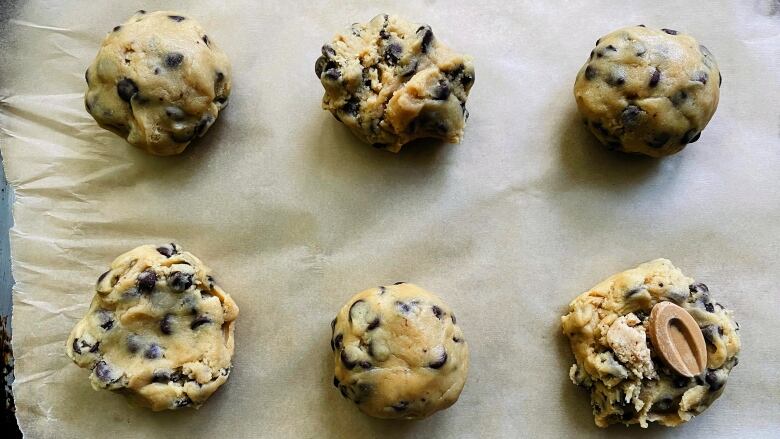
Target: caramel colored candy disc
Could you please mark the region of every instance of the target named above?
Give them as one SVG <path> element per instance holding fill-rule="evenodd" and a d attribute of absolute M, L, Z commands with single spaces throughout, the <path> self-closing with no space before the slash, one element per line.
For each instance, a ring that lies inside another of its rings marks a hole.
<path fill-rule="evenodd" d="M 707 354 L 705 341 L 702 332 L 695 320 L 687 311 L 671 302 L 664 301 L 655 305 L 651 311 L 649 327 L 649 333 L 652 343 L 658 354 L 666 364 L 682 376 L 693 377 L 702 373 L 706 369 Z"/>

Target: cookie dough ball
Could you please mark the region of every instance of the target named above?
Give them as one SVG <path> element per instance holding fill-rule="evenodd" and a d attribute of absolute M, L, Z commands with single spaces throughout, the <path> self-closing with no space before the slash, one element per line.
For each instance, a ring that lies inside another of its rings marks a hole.
<path fill-rule="evenodd" d="M 418 138 L 437 138 L 452 143 L 460 143 L 468 113 L 465 107 L 469 91 L 474 81 L 474 68 L 470 57 L 453 52 L 438 40 L 429 26 L 410 23 L 396 16 L 381 14 L 365 24 L 356 23 L 322 47 L 322 56 L 316 61 L 315 72 L 325 89 L 322 106 L 348 127 L 360 139 L 376 147 L 398 152 L 404 144 Z"/>
<path fill-rule="evenodd" d="M 657 30 L 639 26 L 620 29 L 599 39 L 588 60 L 577 75 L 574 90 L 576 101 L 584 122 L 597 138 L 610 149 L 659 157 L 674 154 L 697 140 L 717 108 L 721 78 L 716 62 L 709 50 L 690 36 L 668 29 Z"/>
<path fill-rule="evenodd" d="M 231 87 L 230 66 L 226 56 L 195 20 L 175 12 L 163 11 L 147 13 L 141 9 L 124 24 L 115 27 L 105 38 L 97 55 L 85 74 L 88 89 L 85 96 L 85 107 L 100 126 L 117 134 L 132 144 L 152 154 L 164 156 L 181 153 L 196 136 L 201 137 L 216 120 L 220 111 L 227 105 Z"/>
<path fill-rule="evenodd" d="M 646 428 L 651 421 L 668 426 L 676 426 L 701 413 L 721 395 L 731 369 L 737 364 L 740 347 L 739 326 L 732 318 L 731 312 L 713 300 L 706 286 L 685 276 L 666 259 L 658 259 L 612 276 L 576 298 L 569 306 L 569 313 L 562 318 L 563 333 L 569 338 L 576 360 L 570 371 L 570 377 L 573 382 L 589 390 L 596 424 L 602 428 L 612 424 L 639 424 Z M 648 335 L 649 316 L 654 305 L 666 301 L 673 302 L 691 315 L 702 331 L 707 349 L 706 370 L 699 376 L 690 378 L 677 374 L 662 361 Z"/>
<path fill-rule="evenodd" d="M 116 258 L 108 271 L 98 277 L 95 295 L 86 316 L 73 328 L 67 343 L 67 354 L 77 365 L 91 370 L 90 379 L 93 388 L 120 391 L 156 411 L 190 406 L 198 407 L 228 379 L 234 347 L 234 322 L 238 314 L 238 307 L 228 294 L 217 285 L 209 270 L 198 258 L 171 243 L 161 247 L 147 245 L 136 248 Z"/>
<path fill-rule="evenodd" d="M 468 346 L 450 308 L 437 296 L 413 284 L 399 283 L 394 285 L 374 288 L 358 293 L 345 304 L 332 322 L 331 348 L 334 352 L 335 371 L 334 384 L 345 398 L 352 400 L 365 414 L 380 418 L 399 418 L 410 419 L 423 418 L 452 405 L 458 399 L 466 380 L 469 363 Z"/>

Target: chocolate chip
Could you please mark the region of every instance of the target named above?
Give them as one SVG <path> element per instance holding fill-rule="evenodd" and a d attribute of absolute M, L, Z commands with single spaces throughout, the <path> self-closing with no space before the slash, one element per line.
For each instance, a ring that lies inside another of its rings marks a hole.
<path fill-rule="evenodd" d="M 657 85 L 660 80 L 660 70 L 656 67 L 653 72 L 650 79 L 649 84 L 650 88 L 657 86 Z"/>
<path fill-rule="evenodd" d="M 406 410 L 407 410 L 409 403 L 408 401 L 400 401 L 395 404 L 391 406 L 396 412 L 402 412 Z"/>
<path fill-rule="evenodd" d="M 701 84 L 706 84 L 708 80 L 708 75 L 706 72 L 700 71 L 698 73 L 697 71 L 693 77 L 694 82 L 695 81 L 703 83 Z"/>
<path fill-rule="evenodd" d="M 717 336 L 716 333 L 719 335 L 722 335 L 722 327 L 714 325 L 708 325 L 701 328 L 702 335 L 707 343 L 713 346 L 715 345 Z"/>
<path fill-rule="evenodd" d="M 724 383 L 719 378 L 715 371 L 710 369 L 705 376 L 705 381 L 709 386 L 711 391 L 717 391 L 722 387 Z"/>
<path fill-rule="evenodd" d="M 191 329 L 194 330 L 203 325 L 211 323 L 211 320 L 206 316 L 197 316 L 192 322 L 190 326 Z"/>
<path fill-rule="evenodd" d="M 111 271 L 112 270 L 108 270 L 100 275 L 97 280 L 97 283 L 101 283 L 105 278 Z"/>
<path fill-rule="evenodd" d="M 333 381 L 334 386 L 337 388 L 339 388 L 340 382 L 336 376 L 334 376 Z"/>
<path fill-rule="evenodd" d="M 137 286 L 139 291 L 143 293 L 151 292 L 154 288 L 158 279 L 156 273 L 151 269 L 143 272 L 138 275 L 137 282 Z"/>
<path fill-rule="evenodd" d="M 156 359 L 162 356 L 162 349 L 159 345 L 155 344 L 151 344 L 145 351 L 144 353 L 144 357 L 148 359 Z"/>
<path fill-rule="evenodd" d="M 115 26 L 113 29 L 113 32 L 116 32 L 120 30 L 122 26 L 121 25 L 117 25 L 119 26 Z"/>
<path fill-rule="evenodd" d="M 418 65 L 418 60 L 414 59 L 404 67 L 399 74 L 402 77 L 407 77 L 411 76 L 416 72 Z"/>
<path fill-rule="evenodd" d="M 653 404 L 652 408 L 654 412 L 668 412 L 673 407 L 673 403 L 672 399 L 668 398 L 665 398 Z"/>
<path fill-rule="evenodd" d="M 596 74 L 597 74 L 596 69 L 589 65 L 588 65 L 585 70 L 584 75 L 586 80 L 591 80 L 595 78 Z"/>
<path fill-rule="evenodd" d="M 396 282 L 392 285 L 400 285 L 406 283 L 402 281 L 400 282 Z"/>
<path fill-rule="evenodd" d="M 380 320 L 378 317 L 368 324 L 367 329 L 368 331 L 376 329 L 380 324 Z"/>
<path fill-rule="evenodd" d="M 434 315 L 437 319 L 441 320 L 443 316 L 443 312 L 441 308 L 435 305 L 432 306 L 432 311 Z"/>
<path fill-rule="evenodd" d="M 81 348 L 79 345 L 79 339 L 77 338 L 76 337 L 73 341 L 72 345 L 72 349 L 75 353 L 80 355 L 82 353 Z"/>
<path fill-rule="evenodd" d="M 606 52 L 607 51 L 612 51 L 616 52 L 617 50 L 613 45 L 609 45 L 605 47 Z"/>
<path fill-rule="evenodd" d="M 384 29 L 380 29 L 379 33 L 379 37 L 384 40 L 388 39 L 390 37 L 390 33 L 386 31 L 386 29 L 382 28 Z"/>
<path fill-rule="evenodd" d="M 337 320 L 337 318 L 334 318 L 331 322 L 331 326 L 332 332 L 332 334 L 335 329 L 335 327 Z"/>
<path fill-rule="evenodd" d="M 365 303 L 365 301 L 361 299 L 355 301 L 350 307 L 348 315 L 348 320 L 351 325 L 353 319 L 352 314 L 355 306 L 362 303 Z"/>
<path fill-rule="evenodd" d="M 384 295 L 386 292 L 386 288 L 384 286 L 380 286 L 379 289 L 379 295 Z"/>
<path fill-rule="evenodd" d="M 679 375 L 675 375 L 672 379 L 673 385 L 677 388 L 683 388 L 688 386 L 691 380 L 690 378 Z"/>
<path fill-rule="evenodd" d="M 708 288 L 705 284 L 701 283 L 696 283 L 689 285 L 689 290 L 692 294 L 695 293 L 707 293 L 709 292 Z"/>
<path fill-rule="evenodd" d="M 721 86 L 722 82 L 722 75 L 719 71 L 719 87 Z"/>
<path fill-rule="evenodd" d="M 170 106 L 165 109 L 166 116 L 173 120 L 178 121 L 182 121 L 185 117 L 185 113 L 180 107 Z M 166 253 L 159 252 L 164 255 Z M 170 254 L 165 256 L 170 257 Z M 158 252 L 160 249 L 158 247 Z"/>
<path fill-rule="evenodd" d="M 447 352 L 443 350 L 439 358 L 435 361 L 429 364 L 428 367 L 434 369 L 438 369 L 442 367 L 446 362 L 448 358 Z"/>
<path fill-rule="evenodd" d="M 315 73 L 318 78 L 320 78 L 321 77 L 327 63 L 328 63 L 328 59 L 324 56 L 321 56 L 316 60 L 315 65 Z"/>
<path fill-rule="evenodd" d="M 105 361 L 101 360 L 96 363 L 94 369 L 95 376 L 100 380 L 104 382 L 109 383 L 117 380 L 118 378 L 113 377 L 114 373 L 111 367 Z"/>
<path fill-rule="evenodd" d="M 172 52 L 165 55 L 165 63 L 168 68 L 177 68 L 182 62 L 184 58 L 184 54 Z"/>
<path fill-rule="evenodd" d="M 689 130 L 684 134 L 682 140 L 681 138 L 681 143 L 683 144 L 687 144 L 696 142 L 699 138 L 701 134 L 702 133 L 695 131 L 697 130 Z"/>
<path fill-rule="evenodd" d="M 195 128 L 195 131 L 198 136 L 203 136 L 213 123 L 215 119 L 211 114 L 204 115 Z"/>
<path fill-rule="evenodd" d="M 161 72 L 160 68 L 155 68 L 154 70 L 154 74 L 157 75 L 159 75 L 160 71 Z"/>
<path fill-rule="evenodd" d="M 343 334 L 337 334 L 334 339 L 333 343 L 334 343 L 335 348 L 340 350 L 342 346 L 343 336 Z"/>
<path fill-rule="evenodd" d="M 169 15 L 168 18 L 176 22 L 180 22 L 186 19 L 185 17 L 177 15 Z"/>
<path fill-rule="evenodd" d="M 135 13 L 140 14 L 145 14 L 146 12 L 146 11 L 142 9 L 140 10 L 139 10 Z"/>
<path fill-rule="evenodd" d="M 400 301 L 396 301 L 395 303 L 396 307 L 400 312 L 405 314 L 410 312 L 411 308 L 409 304 Z"/>
<path fill-rule="evenodd" d="M 613 70 L 607 79 L 607 83 L 612 86 L 622 86 L 625 82 L 625 73 L 621 71 L 617 70 Z"/>
<path fill-rule="evenodd" d="M 114 320 L 111 317 L 112 313 L 108 311 L 104 310 L 99 314 L 100 322 L 101 322 L 99 326 L 103 329 L 107 331 L 113 328 L 114 324 Z"/>
<path fill-rule="evenodd" d="M 225 106 L 228 100 L 228 97 L 224 96 L 217 96 L 214 100 L 215 103 L 221 106 Z"/>
<path fill-rule="evenodd" d="M 714 307 L 712 303 L 704 303 L 704 307 L 706 311 L 710 313 L 714 313 L 715 311 Z"/>
<path fill-rule="evenodd" d="M 645 143 L 652 148 L 661 148 L 668 142 L 671 137 L 671 135 L 667 133 L 661 133 L 656 135 L 650 140 Z"/>
<path fill-rule="evenodd" d="M 171 375 L 172 371 L 164 369 L 157 369 L 153 371 L 152 379 L 152 383 L 166 383 L 171 381 Z"/>
<path fill-rule="evenodd" d="M 449 86 L 445 80 L 440 80 L 438 84 L 432 91 L 432 98 L 436 100 L 445 100 L 451 95 L 451 91 Z"/>
<path fill-rule="evenodd" d="M 670 98 L 672 102 L 675 106 L 677 106 L 683 103 L 688 97 L 688 96 L 686 92 L 681 90 L 682 91 L 680 91 Z"/>
<path fill-rule="evenodd" d="M 340 359 L 342 363 L 348 370 L 352 370 L 356 365 L 357 363 L 349 360 L 345 350 L 341 350 L 340 355 Z"/>
<path fill-rule="evenodd" d="M 453 324 L 456 324 L 456 318 L 454 314 L 451 314 L 451 319 Z"/>
<path fill-rule="evenodd" d="M 644 289 L 640 287 L 639 287 L 631 289 L 627 293 L 626 291 L 625 297 L 628 298 L 629 298 L 643 291 L 644 291 Z"/>
<path fill-rule="evenodd" d="M 643 24 L 639 24 L 638 27 L 647 27 Z"/>
<path fill-rule="evenodd" d="M 162 333 L 166 335 L 170 335 L 172 332 L 173 319 L 173 315 L 171 314 L 166 314 L 160 322 L 160 329 Z"/>
<path fill-rule="evenodd" d="M 178 292 L 182 292 L 188 289 L 192 286 L 193 282 L 193 274 L 186 274 L 180 271 L 176 271 L 170 275 L 168 279 L 168 283 L 172 290 Z"/>
<path fill-rule="evenodd" d="M 373 368 L 373 366 L 370 362 L 366 361 L 362 361 L 356 364 L 364 370 L 369 370 Z"/>
<path fill-rule="evenodd" d="M 597 47 L 600 43 L 600 39 L 597 39 L 596 43 L 595 44 Z"/>
<path fill-rule="evenodd" d="M 462 339 L 456 336 L 452 337 L 453 342 L 458 343 L 459 343 L 463 340 Z"/>
<path fill-rule="evenodd" d="M 207 35 L 203 35 L 201 39 L 207 46 L 210 44 L 210 41 Z"/>
<path fill-rule="evenodd" d="M 357 116 L 360 108 L 359 101 L 357 98 L 351 98 L 341 107 L 341 111 L 355 117 Z"/>
<path fill-rule="evenodd" d="M 346 386 L 340 384 L 339 389 L 340 392 L 344 398 L 348 398 L 348 395 Z"/>
<path fill-rule="evenodd" d="M 467 87 L 474 82 L 474 77 L 472 74 L 464 73 L 461 78 L 461 84 L 465 87 Z"/>
<path fill-rule="evenodd" d="M 664 29 L 660 29 L 664 32 L 671 35 L 676 35 L 679 33 L 675 30 L 670 29 L 662 28 Z"/>
<path fill-rule="evenodd" d="M 138 88 L 135 83 L 131 79 L 127 78 L 122 78 L 117 84 L 117 92 L 120 98 L 126 102 L 130 102 L 131 98 L 138 93 Z"/>
<path fill-rule="evenodd" d="M 127 344 L 128 351 L 131 353 L 137 353 L 141 348 L 142 341 L 139 336 L 131 334 L 132 335 L 128 335 L 126 340 Z"/>
<path fill-rule="evenodd" d="M 403 48 L 399 44 L 395 43 L 390 43 L 386 48 L 384 54 L 384 58 L 387 63 L 392 66 L 396 65 L 401 56 Z"/>
<path fill-rule="evenodd" d="M 184 396 L 179 398 L 174 401 L 174 407 L 176 408 L 180 408 L 188 406 L 192 404 L 192 400 L 187 396 Z"/>
<path fill-rule="evenodd" d="M 416 33 L 421 39 L 421 53 L 427 53 L 430 48 L 432 41 L 433 43 L 434 35 L 432 30 L 429 26 L 425 25 L 417 29 Z"/>
<path fill-rule="evenodd" d="M 633 105 L 626 106 L 621 115 L 621 118 L 624 126 L 629 127 L 635 127 L 639 122 L 640 116 L 645 112 L 640 107 Z"/>

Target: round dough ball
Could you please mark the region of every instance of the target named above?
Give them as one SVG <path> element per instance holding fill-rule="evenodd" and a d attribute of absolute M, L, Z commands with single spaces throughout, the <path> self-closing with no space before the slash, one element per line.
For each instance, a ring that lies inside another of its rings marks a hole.
<path fill-rule="evenodd" d="M 620 29 L 599 39 L 589 59 L 578 73 L 574 88 L 576 101 L 584 122 L 598 139 L 610 149 L 659 157 L 674 154 L 697 140 L 717 108 L 721 78 L 716 62 L 709 50 L 690 36 L 668 29 L 657 30 L 639 26 Z"/>
<path fill-rule="evenodd" d="M 98 278 L 95 295 L 86 315 L 72 330 L 67 343 L 67 354 L 78 366 L 91 369 L 90 380 L 94 388 L 120 391 L 155 411 L 191 406 L 198 407 L 228 379 L 234 347 L 234 322 L 238 314 L 238 307 L 228 294 L 216 284 L 209 269 L 197 258 L 173 244 L 160 247 L 147 245 L 136 248 L 116 258 L 108 271 Z"/>
<path fill-rule="evenodd" d="M 668 426 L 676 426 L 701 413 L 721 395 L 730 371 L 738 362 L 737 356 L 740 349 L 739 326 L 733 319 L 731 313 L 713 299 L 705 285 L 685 276 L 666 259 L 658 259 L 612 276 L 576 298 L 569 304 L 569 313 L 561 319 L 563 331 L 569 340 L 577 362 L 570 368 L 570 378 L 576 384 L 589 389 L 596 424 L 602 428 L 612 424 L 639 424 L 646 428 L 651 421 Z M 648 318 L 654 305 L 664 301 L 670 301 L 686 310 L 701 328 L 707 347 L 707 369 L 699 376 L 690 378 L 677 374 L 660 359 L 648 336 Z"/>
<path fill-rule="evenodd" d="M 332 42 L 322 47 L 322 56 L 316 61 L 315 72 L 325 89 L 322 106 L 348 127 L 360 139 L 376 147 L 398 152 L 404 144 L 418 138 L 437 138 L 452 143 L 460 143 L 468 113 L 465 106 L 469 91 L 474 81 L 474 68 L 470 57 L 453 52 L 438 40 L 429 26 L 410 23 L 396 16 L 381 14 L 364 24 L 355 23 L 343 33 L 336 35 Z"/>
<path fill-rule="evenodd" d="M 335 373 L 334 384 L 345 398 L 352 400 L 366 414 L 380 418 L 399 418 L 412 419 L 423 418 L 454 404 L 462 391 L 468 373 L 469 359 L 468 346 L 450 308 L 437 296 L 413 284 L 399 283 L 370 289 L 354 295 L 342 308 L 332 323 L 331 347 L 334 352 Z"/>
<path fill-rule="evenodd" d="M 141 9 L 124 24 L 114 28 L 105 38 L 97 55 L 85 74 L 88 89 L 85 96 L 85 107 L 100 126 L 117 134 L 132 144 L 152 154 L 164 156 L 181 153 L 196 136 L 201 137 L 216 120 L 221 109 L 227 105 L 231 87 L 230 66 L 227 58 L 195 20 L 175 12 L 163 11 L 147 13 Z"/>

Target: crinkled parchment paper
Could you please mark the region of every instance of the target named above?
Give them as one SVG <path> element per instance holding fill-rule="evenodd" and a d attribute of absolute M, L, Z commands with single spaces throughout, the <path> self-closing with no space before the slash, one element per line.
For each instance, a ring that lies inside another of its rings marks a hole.
<path fill-rule="evenodd" d="M 780 4 L 775 0 L 691 1 L 302 1 L 150 2 L 6 0 L 0 40 L 0 141 L 8 179 L 16 191 L 13 231 L 15 387 L 20 425 L 30 438 L 471 437 L 597 437 L 601 436 L 772 437 L 780 436 L 780 298 L 777 285 L 780 232 Z M 723 395 L 709 411 L 678 429 L 613 427 L 603 432 L 594 426 L 586 393 L 570 383 L 566 375 L 573 358 L 558 326 L 569 300 L 609 275 L 655 257 L 667 257 L 695 279 L 707 283 L 719 302 L 734 310 L 742 326 L 743 352 Z M 235 367 L 228 383 L 201 409 L 156 414 L 130 405 L 119 395 L 91 390 L 86 373 L 64 355 L 67 332 L 88 307 L 95 279 L 116 255 L 135 246 L 172 240 L 204 259 L 242 308 L 237 325 Z M 386 11 L 430 24 L 441 41 L 475 57 L 476 81 L 468 105 L 471 115 L 462 145 L 416 144 L 396 155 L 364 146 L 319 106 L 323 91 L 313 71 L 322 44 L 344 26 Z M 140 9 L 177 9 L 198 19 L 233 61 L 234 87 L 230 105 L 206 137 L 178 157 L 152 158 L 98 127 L 83 108 L 84 72 L 106 32 Z M 455 310 L 471 348 L 472 366 L 466 387 L 457 405 L 422 422 L 394 422 L 368 419 L 332 387 L 329 322 L 342 303 L 362 288 L 409 280 L 442 295 Z M 656 160 L 605 152 L 579 122 L 572 93 L 574 78 L 597 38 L 618 27 L 640 23 L 692 33 L 716 55 L 724 76 L 720 107 L 699 141 L 674 157 Z"/>

